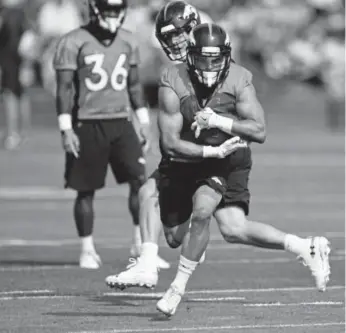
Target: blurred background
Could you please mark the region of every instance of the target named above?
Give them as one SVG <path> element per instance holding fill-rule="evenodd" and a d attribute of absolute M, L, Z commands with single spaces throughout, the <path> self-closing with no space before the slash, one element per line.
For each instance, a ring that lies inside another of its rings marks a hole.
<path fill-rule="evenodd" d="M 81 271 L 78 266 L 79 246 L 72 215 L 74 192 L 63 189 L 64 155 L 58 128 L 54 99 L 55 83 L 52 59 L 58 37 L 88 21 L 87 1 L 80 0 L 0 0 L 0 170 L 0 289 L 3 296 L 14 295 L 0 305 L 1 328 L 9 332 L 52 332 L 109 329 L 135 327 L 167 327 L 171 325 L 198 325 L 206 319 L 211 326 L 211 315 L 222 315 L 234 324 L 301 323 L 343 321 L 343 305 L 320 310 L 303 305 L 296 310 L 281 307 L 275 312 L 273 308 L 235 312 L 235 302 L 204 306 L 191 311 L 189 307 L 176 324 L 150 319 L 152 310 L 128 297 L 120 300 L 91 297 L 105 290 L 104 277 L 126 267 L 132 236 L 132 228 L 127 206 L 127 185 L 117 186 L 109 172 L 107 187 L 97 192 L 95 204 L 96 219 L 94 235 L 97 249 L 103 260 L 103 268 L 94 272 Z M 252 145 L 254 163 L 250 179 L 251 201 L 250 218 L 271 224 L 283 230 L 302 236 L 325 235 L 332 243 L 332 285 L 344 286 L 345 238 L 345 24 L 344 0 L 189 0 L 193 4 L 229 32 L 232 42 L 234 60 L 253 72 L 255 86 L 267 118 L 267 140 L 264 145 Z M 295 259 L 281 253 L 225 244 L 214 223 L 206 261 L 192 284 L 191 289 L 260 288 L 310 286 L 310 274 L 295 263 Z M 157 87 L 160 69 L 168 61 L 154 38 L 154 22 L 156 14 L 165 0 L 132 0 L 124 26 L 137 34 L 141 53 L 141 76 L 151 108 L 153 131 L 156 135 Z M 279 292 L 269 295 L 269 301 L 325 300 L 326 304 L 341 297 L 339 289 L 317 296 L 298 287 L 296 294 Z M 82 295 L 76 299 L 36 301 L 16 300 L 13 290 L 52 290 L 60 295 Z M 169 249 L 162 238 L 160 254 L 172 263 L 177 263 L 179 252 Z M 147 157 L 148 174 L 154 170 L 160 157 L 156 143 Z M 175 267 L 161 274 L 158 289 L 164 291 Z M 336 327 L 317 328 L 312 326 L 313 331 L 336 332 Z M 310 332 L 306 326 L 300 329 L 293 325 L 295 332 Z"/>
<path fill-rule="evenodd" d="M 339 196 L 337 219 L 344 215 L 344 136 L 345 114 L 345 22 L 344 1 L 338 0 L 189 0 L 192 4 L 225 28 L 231 36 L 234 60 L 253 71 L 255 86 L 266 113 L 268 125 L 268 139 L 264 145 L 254 145 L 254 175 L 251 179 L 254 201 L 265 192 L 275 197 L 277 188 L 297 203 L 315 195 L 335 195 Z M 55 81 L 52 60 L 58 37 L 88 21 L 87 0 L 0 0 L 0 68 L 2 72 L 0 111 L 0 132 L 1 136 L 0 163 L 0 204 L 3 215 L 2 238 L 23 237 L 22 226 L 28 218 L 34 229 L 41 225 L 35 222 L 45 218 L 28 206 L 18 207 L 20 200 L 36 200 L 41 210 L 40 200 L 57 200 L 62 202 L 73 197 L 73 193 L 63 190 L 64 155 L 61 147 L 54 102 Z M 153 133 L 156 129 L 157 85 L 161 67 L 168 61 L 154 37 L 154 23 L 157 12 L 166 0 L 132 0 L 124 26 L 138 36 L 141 55 L 141 74 L 147 96 L 152 108 Z M 66 219 L 66 235 L 73 237 L 74 233 L 70 206 L 72 202 L 68 201 L 61 218 L 58 213 L 47 217 L 46 224 L 53 226 L 59 219 Z M 116 186 L 110 176 L 108 189 L 100 191 L 99 198 L 120 194 L 124 201 L 126 190 Z M 148 174 L 154 169 L 159 158 L 155 144 L 148 158 Z M 46 233 L 41 229 L 45 238 L 57 230 L 47 227 Z M 127 217 L 127 212 L 122 206 L 119 218 Z M 100 227 L 97 232 L 108 234 L 109 229 Z M 109 216 L 118 216 L 115 212 L 109 209 Z M 271 175 L 266 175 L 267 167 L 272 168 Z M 17 72 L 20 85 L 13 78 Z M 299 211 L 300 207 L 294 205 L 293 209 Z M 59 209 L 48 204 L 51 210 Z M 15 92 L 9 94 L 9 86 Z M 330 206 L 330 212 L 337 208 Z M 101 214 L 100 219 L 106 218 Z"/>

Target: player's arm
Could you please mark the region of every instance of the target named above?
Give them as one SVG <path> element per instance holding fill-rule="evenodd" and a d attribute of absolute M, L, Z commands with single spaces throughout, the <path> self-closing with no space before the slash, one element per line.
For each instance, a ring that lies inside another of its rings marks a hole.
<path fill-rule="evenodd" d="M 139 70 L 140 58 L 139 53 L 139 49 L 136 41 L 132 39 L 132 47 L 129 62 L 130 67 L 129 71 L 128 80 L 128 90 L 131 104 L 140 125 L 140 133 L 142 137 L 143 150 L 147 152 L 150 146 L 150 132 L 151 132 L 149 111 L 147 107 L 142 84 L 140 80 Z"/>
<path fill-rule="evenodd" d="M 132 106 L 141 125 L 150 125 L 150 119 L 149 112 L 146 106 L 146 100 L 144 94 L 142 83 L 140 82 L 139 67 L 136 65 L 131 65 L 130 68 L 128 78 L 128 88 L 130 100 Z"/>
<path fill-rule="evenodd" d="M 56 71 L 57 90 L 56 93 L 56 108 L 58 119 L 59 128 L 62 134 L 63 146 L 66 152 L 71 153 L 76 157 L 78 157 L 79 147 L 79 141 L 77 136 L 74 132 L 72 124 L 72 112 L 75 94 L 74 79 L 78 67 L 77 62 L 78 47 L 69 37 L 63 37 L 59 43 L 56 52 L 53 63 Z"/>
<path fill-rule="evenodd" d="M 179 98 L 171 88 L 165 86 L 159 88 L 159 105 L 160 109 L 158 119 L 159 128 L 160 132 L 162 147 L 167 154 L 173 157 L 182 158 L 207 158 L 211 157 L 218 158 L 223 158 L 231 152 L 226 145 L 224 146 L 215 147 L 198 145 L 188 141 L 183 140 L 180 138 L 183 125 L 183 117 L 180 111 L 180 102 Z"/>
<path fill-rule="evenodd" d="M 238 97 L 236 104 L 236 109 L 238 114 L 243 120 L 234 120 L 230 130 L 231 134 L 237 135 L 249 141 L 260 143 L 264 143 L 266 136 L 266 127 L 265 120 L 264 111 L 257 97 L 256 91 L 252 83 L 243 88 L 241 92 Z"/>
<path fill-rule="evenodd" d="M 194 124 L 194 128 L 217 128 L 228 134 L 236 135 L 247 141 L 252 142 L 263 143 L 266 138 L 266 130 L 264 112 L 262 107 L 257 97 L 255 89 L 250 80 L 244 86 L 238 94 L 236 104 L 237 114 L 243 119 L 239 120 L 236 120 L 218 115 L 211 109 L 207 108 L 203 111 L 197 114 L 195 123 Z"/>
<path fill-rule="evenodd" d="M 79 141 L 76 135 L 73 130 L 72 123 L 72 113 L 74 94 L 74 86 L 73 81 L 75 72 L 72 70 L 57 70 L 56 73 L 57 87 L 56 102 L 56 106 L 57 114 L 58 118 L 59 128 L 62 134 L 63 145 L 66 152 L 71 153 L 76 157 L 78 157 L 79 149 Z"/>

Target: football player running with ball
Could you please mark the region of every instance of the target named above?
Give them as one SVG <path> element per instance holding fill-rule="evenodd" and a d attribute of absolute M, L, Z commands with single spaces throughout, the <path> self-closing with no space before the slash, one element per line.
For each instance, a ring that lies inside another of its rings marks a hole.
<path fill-rule="evenodd" d="M 215 25 L 204 24 L 196 27 L 193 31 L 190 45 L 187 50 L 187 64 L 176 65 L 165 70 L 162 76 L 159 98 L 162 109 L 159 115 L 163 156 L 159 169 L 159 200 L 166 238 L 171 247 L 178 247 L 184 239 L 184 244 L 176 278 L 157 306 L 160 311 L 168 315 L 174 314 L 180 302 L 189 278 L 199 262 L 207 246 L 209 234 L 209 212 L 204 200 L 196 200 L 196 193 L 208 190 L 205 184 L 195 189 L 197 179 L 205 176 L 200 170 L 209 170 L 206 163 L 203 168 L 198 158 L 213 159 L 216 166 L 216 158 L 225 157 L 222 145 L 223 141 L 230 143 L 229 137 L 236 135 L 246 140 L 261 143 L 265 140 L 265 127 L 263 111 L 257 99 L 253 85 L 251 73 L 231 61 L 231 49 L 228 36 L 223 29 Z M 222 190 L 218 192 L 215 186 L 215 201 L 222 199 L 214 214 L 224 237 L 228 242 L 278 249 L 284 249 L 300 256 L 311 269 L 319 290 L 324 290 L 330 273 L 328 258 L 329 251 L 328 242 L 325 238 L 302 239 L 296 236 L 283 233 L 268 225 L 247 220 L 249 202 L 248 179 L 252 164 L 250 148 L 241 146 L 234 149 L 235 145 L 242 143 L 233 138 L 233 152 L 227 160 L 226 190 L 223 190 L 223 175 L 208 178 L 215 182 L 206 185 L 219 184 Z M 154 286 L 157 281 L 157 274 L 147 258 L 146 265 L 139 263 L 128 270 L 107 279 L 108 285 L 121 288 L 131 286 Z M 190 217 L 191 211 L 191 229 L 187 228 L 183 218 Z M 220 164 L 220 170 L 226 166 Z M 203 192 L 209 195 L 213 192 Z"/>
<path fill-rule="evenodd" d="M 80 266 L 84 268 L 97 269 L 102 263 L 95 249 L 92 235 L 94 220 L 93 204 L 95 191 L 104 187 L 107 168 L 109 163 L 118 183 L 128 183 L 130 188 L 128 203 L 134 226 L 135 241 L 140 240 L 139 219 L 139 207 L 138 190 L 146 180 L 145 165 L 141 143 L 130 120 L 131 111 L 134 110 L 138 118 L 144 140 L 148 141 L 148 134 L 150 130 L 149 115 L 139 79 L 139 51 L 132 33 L 121 28 L 127 9 L 127 0 L 89 0 L 90 23 L 63 36 L 59 42 L 53 63 L 57 74 L 57 110 L 59 126 L 66 155 L 65 183 L 67 187 L 78 191 L 74 206 L 74 217 L 81 244 Z"/>
<path fill-rule="evenodd" d="M 177 143 L 177 138 L 166 141 L 163 132 L 169 130 L 171 136 L 189 124 L 195 132 L 195 137 L 207 144 L 222 138 L 221 132 L 253 142 L 263 143 L 266 137 L 266 133 L 263 109 L 258 101 L 250 72 L 231 61 L 231 47 L 228 35 L 221 27 L 213 24 L 202 24 L 193 29 L 187 51 L 187 69 L 177 66 L 167 73 L 167 82 L 160 89 L 160 101 L 164 107 L 161 116 L 163 143 L 170 152 L 175 153 L 182 145 Z M 324 291 L 330 275 L 329 256 L 330 249 L 328 240 L 322 236 L 304 239 L 278 230 L 269 225 L 247 220 L 249 209 L 248 177 L 252 166 L 250 147 L 239 149 L 229 156 L 229 171 L 227 179 L 227 190 L 223 195 L 221 203 L 214 213 L 222 235 L 227 242 L 243 244 L 272 249 L 285 250 L 299 256 L 312 272 L 318 291 Z M 183 247 L 177 274 L 173 282 L 157 305 L 158 310 L 169 316 L 174 314 L 184 294 L 187 283 L 207 246 L 209 231 L 208 225 L 201 225 L 194 219 L 192 214 L 190 231 Z M 203 146 L 203 157 L 217 157 L 217 147 Z M 197 150 L 190 149 L 190 154 L 197 156 Z M 231 113 L 233 117 L 224 117 Z"/>

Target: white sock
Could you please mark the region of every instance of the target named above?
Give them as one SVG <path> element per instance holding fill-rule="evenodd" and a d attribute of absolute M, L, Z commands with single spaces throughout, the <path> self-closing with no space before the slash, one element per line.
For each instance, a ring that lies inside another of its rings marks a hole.
<path fill-rule="evenodd" d="M 198 262 L 192 261 L 187 259 L 183 256 L 181 254 L 180 258 L 177 275 L 172 283 L 179 291 L 182 295 L 185 291 L 186 285 L 190 277 L 198 264 Z"/>
<path fill-rule="evenodd" d="M 284 243 L 285 250 L 292 253 L 296 255 L 300 255 L 301 254 L 306 250 L 307 242 L 309 240 L 301 238 L 295 235 L 290 234 L 286 234 L 285 238 Z"/>
<path fill-rule="evenodd" d="M 147 266 L 154 267 L 156 268 L 157 266 L 158 246 L 157 244 L 150 242 L 146 242 L 141 244 L 141 253 L 140 258 Z"/>
<path fill-rule="evenodd" d="M 81 248 L 82 252 L 96 252 L 94 245 L 93 237 L 92 235 L 88 235 L 90 236 L 82 237 L 80 238 L 81 242 Z"/>
<path fill-rule="evenodd" d="M 142 242 L 141 238 L 141 234 L 140 227 L 139 225 L 135 225 L 133 231 L 133 241 L 135 245 L 140 246 Z"/>

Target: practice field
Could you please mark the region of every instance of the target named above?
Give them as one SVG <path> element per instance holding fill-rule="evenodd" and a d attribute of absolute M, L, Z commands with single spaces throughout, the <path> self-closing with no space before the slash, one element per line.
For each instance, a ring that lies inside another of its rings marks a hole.
<path fill-rule="evenodd" d="M 36 96 L 34 120 L 38 125 L 32 136 L 19 152 L 0 152 L 0 332 L 46 333 L 55 332 L 112 332 L 116 333 L 153 332 L 243 332 L 338 333 L 345 332 L 344 301 L 345 290 L 344 187 L 344 134 L 329 133 L 323 124 L 323 109 L 322 100 L 318 93 L 299 87 L 281 92 L 277 97 L 263 100 L 268 117 L 268 141 L 262 146 L 254 146 L 254 166 L 250 184 L 252 195 L 250 218 L 271 223 L 280 228 L 303 236 L 324 235 L 330 239 L 332 245 L 331 262 L 332 273 L 329 288 L 326 293 L 318 293 L 315 289 L 309 270 L 285 252 L 276 252 L 229 244 L 223 241 L 214 222 L 206 262 L 197 269 L 188 286 L 188 292 L 176 315 L 169 320 L 156 312 L 155 304 L 175 275 L 179 251 L 168 249 L 162 238 L 161 255 L 172 263 L 172 269 L 162 272 L 157 288 L 152 291 L 133 289 L 120 292 L 108 289 L 104 282 L 105 276 L 123 269 L 127 263 L 131 236 L 131 225 L 126 202 L 127 187 L 116 187 L 110 176 L 107 189 L 100 191 L 96 201 L 96 217 L 95 234 L 98 251 L 104 262 L 102 269 L 95 271 L 80 270 L 77 265 L 79 249 L 71 213 L 73 193 L 61 189 L 63 162 L 58 133 L 54 127 L 53 107 L 45 101 L 41 107 Z M 150 155 L 148 162 L 149 171 L 153 169 L 158 156 Z"/>

